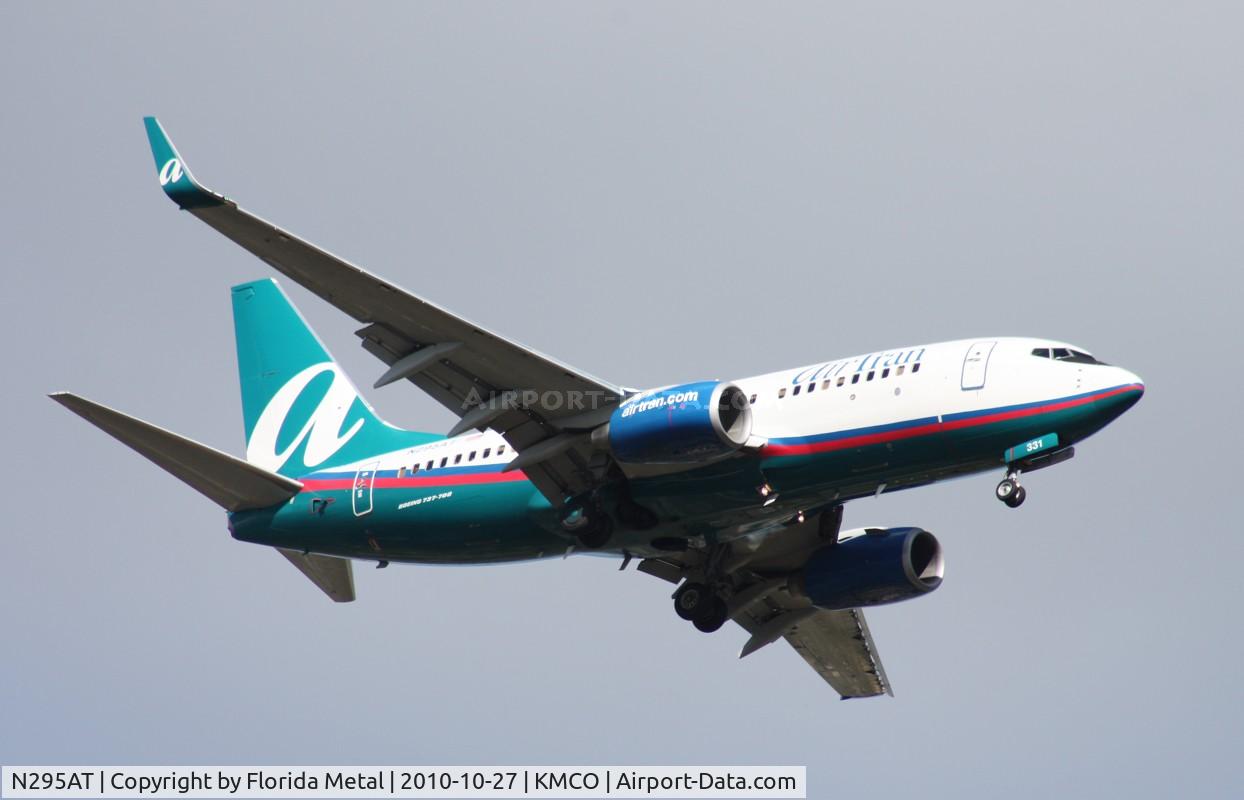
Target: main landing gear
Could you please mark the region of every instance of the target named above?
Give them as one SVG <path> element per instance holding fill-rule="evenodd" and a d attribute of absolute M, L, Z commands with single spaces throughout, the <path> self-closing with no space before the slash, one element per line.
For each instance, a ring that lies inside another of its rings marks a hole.
<path fill-rule="evenodd" d="M 564 530 L 574 535 L 579 544 L 586 549 L 598 549 L 609 542 L 613 529 L 612 519 L 599 503 L 594 502 L 573 507 L 562 517 L 561 524 Z"/>
<path fill-rule="evenodd" d="M 673 598 L 675 611 L 680 618 L 690 621 L 700 631 L 710 633 L 720 629 L 728 619 L 728 608 L 726 602 L 709 587 L 702 583 L 690 581 L 683 584 L 675 593 Z"/>
<path fill-rule="evenodd" d="M 1019 484 L 1019 470 L 1009 470 L 1007 475 L 997 486 L 995 492 L 997 499 L 1004 503 L 1011 508 L 1016 508 L 1022 504 L 1026 498 L 1026 490 Z"/>

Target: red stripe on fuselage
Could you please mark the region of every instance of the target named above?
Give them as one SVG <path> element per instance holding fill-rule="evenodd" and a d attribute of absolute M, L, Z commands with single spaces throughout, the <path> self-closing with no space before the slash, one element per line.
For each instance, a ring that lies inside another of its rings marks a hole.
<path fill-rule="evenodd" d="M 528 480 L 522 470 L 505 473 L 462 474 L 458 475 L 394 478 L 384 477 L 375 479 L 371 486 L 376 489 L 405 488 L 431 488 L 475 484 L 488 484 Z M 303 481 L 303 491 L 351 490 L 355 487 L 353 478 L 335 478 L 333 479 L 310 479 Z"/>
<path fill-rule="evenodd" d="M 1143 385 L 1133 384 L 1086 396 L 1032 407 L 1001 411 L 970 418 L 947 421 L 908 428 L 812 443 L 784 445 L 769 445 L 762 449 L 762 455 L 784 456 L 809 454 L 865 446 L 921 436 L 941 431 L 955 430 L 1053 412 L 1094 402 L 1121 394 L 1143 390 Z"/>

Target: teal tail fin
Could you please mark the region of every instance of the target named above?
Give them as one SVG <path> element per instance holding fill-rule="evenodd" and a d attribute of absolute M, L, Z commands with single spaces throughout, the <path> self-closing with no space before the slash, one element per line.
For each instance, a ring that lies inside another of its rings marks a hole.
<path fill-rule="evenodd" d="M 274 280 L 267 279 L 234 286 L 232 296 L 246 442 L 246 461 L 290 478 L 363 461 L 370 457 L 430 442 L 444 437 L 396 428 L 381 420 L 362 397 Z"/>

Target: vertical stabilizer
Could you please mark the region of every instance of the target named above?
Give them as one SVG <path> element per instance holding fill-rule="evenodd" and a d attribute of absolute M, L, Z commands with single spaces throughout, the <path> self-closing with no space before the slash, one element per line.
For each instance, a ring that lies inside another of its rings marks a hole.
<path fill-rule="evenodd" d="M 438 435 L 397 429 L 378 418 L 274 280 L 267 279 L 234 286 L 232 295 L 246 444 L 246 460 L 272 472 L 293 477 L 440 439 Z"/>

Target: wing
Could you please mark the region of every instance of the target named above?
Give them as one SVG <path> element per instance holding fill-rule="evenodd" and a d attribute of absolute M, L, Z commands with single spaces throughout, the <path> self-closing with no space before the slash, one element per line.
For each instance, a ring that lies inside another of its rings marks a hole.
<path fill-rule="evenodd" d="M 233 201 L 207 189 L 195 180 L 155 117 L 144 118 L 163 190 L 181 207 L 290 278 L 365 325 L 358 333 L 364 348 L 390 367 L 376 382 L 377 387 L 403 379 L 413 383 L 460 417 L 450 436 L 474 428 L 491 428 L 501 433 L 520 455 L 508 468 L 522 470 L 555 506 L 593 487 L 602 476 L 606 464 L 594 461 L 587 432 L 605 419 L 624 395 L 623 390 L 489 331 L 361 269 L 244 210 Z"/>
<path fill-rule="evenodd" d="M 641 562 L 638 569 L 668 581 L 699 580 L 707 565 L 716 564 L 731 585 L 727 606 L 730 616 L 751 635 L 739 655 L 745 657 L 783 637 L 799 654 L 843 699 L 893 694 L 861 608 L 836 611 L 819 609 L 789 589 L 790 578 L 815 551 L 838 540 L 843 512 L 840 504 L 811 515 L 802 524 L 772 528 L 721 546 L 719 550 L 702 550 Z"/>
<path fill-rule="evenodd" d="M 893 694 L 861 609 L 834 611 L 815 609 L 799 602 L 783 591 L 769 594 L 762 600 L 751 604 L 734 619 L 753 636 L 749 643 L 768 637 L 766 631 L 777 623 L 786 629 L 781 635 L 799 654 L 843 699 Z"/>

